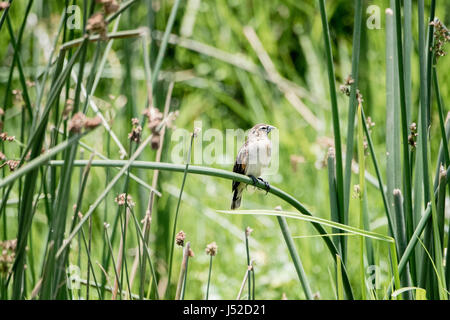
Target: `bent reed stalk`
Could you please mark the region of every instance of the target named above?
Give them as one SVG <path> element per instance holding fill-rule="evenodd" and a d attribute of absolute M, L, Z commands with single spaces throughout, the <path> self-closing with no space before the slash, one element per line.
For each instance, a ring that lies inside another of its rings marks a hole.
<path fill-rule="evenodd" d="M 125 160 L 112 160 L 108 161 L 104 160 L 95 160 L 90 164 L 95 167 L 121 167 L 128 164 L 131 168 L 136 168 L 177 172 L 184 172 L 187 166 L 175 164 L 159 162 L 134 161 L 130 164 Z M 224 179 L 233 180 L 247 184 L 253 185 L 260 189 L 266 190 L 266 186 L 262 182 L 258 181 L 255 184 L 250 177 L 220 169 L 198 166 L 189 166 L 187 172 L 191 174 L 195 174 L 213 176 Z M 302 213 L 309 216 L 314 216 L 302 203 L 286 192 L 276 187 L 272 186 L 268 192 L 287 202 L 289 204 Z M 344 265 L 343 267 L 343 274 L 345 291 L 349 299 L 353 299 L 353 294 L 348 275 Z M 324 240 L 335 262 L 336 262 L 336 254 L 338 254 L 337 248 L 329 237 L 323 237 Z M 326 231 L 320 224 L 312 222 L 312 224 L 317 231 L 322 235 L 327 235 Z M 49 166 L 63 166 L 63 161 L 59 160 L 54 160 L 49 162 Z M 73 166 L 84 166 L 88 163 L 84 160 L 75 160 Z"/>

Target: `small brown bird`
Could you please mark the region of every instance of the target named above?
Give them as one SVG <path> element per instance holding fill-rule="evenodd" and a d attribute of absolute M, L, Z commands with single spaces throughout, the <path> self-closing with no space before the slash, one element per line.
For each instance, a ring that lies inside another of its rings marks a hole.
<path fill-rule="evenodd" d="M 267 135 L 276 127 L 265 124 L 257 124 L 249 131 L 247 139 L 241 148 L 238 154 L 233 168 L 233 172 L 246 175 L 253 179 L 255 185 L 258 179 L 265 184 L 267 192 L 270 188 L 269 184 L 260 177 L 262 169 L 269 166 L 271 155 L 271 142 Z M 245 186 L 242 182 L 233 181 L 232 185 L 233 199 L 232 197 L 231 210 L 236 209 L 240 206 L 242 195 Z"/>

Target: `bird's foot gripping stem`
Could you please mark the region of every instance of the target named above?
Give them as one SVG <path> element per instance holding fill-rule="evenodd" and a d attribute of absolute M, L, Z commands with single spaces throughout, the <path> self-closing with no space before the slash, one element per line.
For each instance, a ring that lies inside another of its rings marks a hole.
<path fill-rule="evenodd" d="M 264 180 L 260 177 L 256 178 L 256 177 L 252 175 L 248 176 L 252 179 L 254 185 L 256 186 L 259 181 L 263 183 L 265 187 L 266 193 L 267 194 L 270 190 L 270 184 L 266 181 Z"/>
<path fill-rule="evenodd" d="M 266 192 L 266 195 L 270 190 L 270 185 L 267 181 L 263 180 L 260 176 L 258 179 L 259 180 L 264 184 Z"/>
<path fill-rule="evenodd" d="M 253 183 L 253 185 L 255 185 L 256 186 L 258 182 L 258 180 L 255 176 L 251 175 L 248 176 L 252 179 Z"/>

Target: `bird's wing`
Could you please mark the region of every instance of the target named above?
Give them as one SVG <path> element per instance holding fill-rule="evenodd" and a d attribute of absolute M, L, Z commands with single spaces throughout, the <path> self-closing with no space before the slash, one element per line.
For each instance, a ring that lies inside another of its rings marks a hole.
<path fill-rule="evenodd" d="M 247 170 L 248 156 L 249 152 L 248 151 L 248 144 L 246 141 L 243 146 L 241 148 L 237 156 L 236 161 L 233 168 L 233 172 L 234 172 L 245 175 Z M 239 186 L 240 182 L 234 181 L 233 180 L 232 189 L 233 191 Z"/>

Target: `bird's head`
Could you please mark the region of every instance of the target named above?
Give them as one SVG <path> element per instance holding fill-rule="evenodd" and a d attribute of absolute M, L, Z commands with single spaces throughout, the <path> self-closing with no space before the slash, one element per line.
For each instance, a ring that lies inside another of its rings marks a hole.
<path fill-rule="evenodd" d="M 267 137 L 267 135 L 276 127 L 266 124 L 257 124 L 251 129 L 250 130 L 248 135 L 249 137 L 260 138 Z"/>

